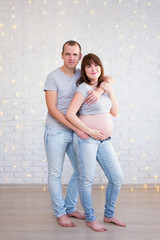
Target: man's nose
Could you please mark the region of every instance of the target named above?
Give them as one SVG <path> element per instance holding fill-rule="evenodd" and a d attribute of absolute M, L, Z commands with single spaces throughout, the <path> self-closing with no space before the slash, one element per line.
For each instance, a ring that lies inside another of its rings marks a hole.
<path fill-rule="evenodd" d="M 71 61 L 74 57 L 73 55 L 70 55 L 70 56 Z"/>

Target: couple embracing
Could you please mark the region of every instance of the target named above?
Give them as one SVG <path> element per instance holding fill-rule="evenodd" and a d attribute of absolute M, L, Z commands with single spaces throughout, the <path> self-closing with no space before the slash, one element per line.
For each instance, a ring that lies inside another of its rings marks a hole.
<path fill-rule="evenodd" d="M 80 44 L 76 41 L 70 40 L 63 45 L 62 52 L 63 66 L 50 73 L 46 80 L 44 88 L 48 112 L 45 127 L 44 141 L 48 165 L 48 186 L 54 212 L 59 224 L 64 227 L 74 227 L 75 225 L 71 218 L 74 217 L 86 220 L 86 225 L 95 231 L 102 232 L 107 230 L 104 226 L 97 221 L 95 215 L 92 204 L 92 187 L 94 180 L 96 164 L 97 161 L 108 179 L 108 183 L 106 191 L 105 207 L 103 220 L 105 224 L 109 222 L 125 227 L 127 225 L 118 219 L 114 214 L 115 205 L 121 186 L 123 179 L 123 174 L 115 152 L 111 142 L 111 134 L 113 130 L 113 125 L 111 116 L 117 116 L 118 112 L 118 105 L 112 87 L 113 79 L 104 75 L 104 71 L 103 66 L 99 57 L 92 53 L 85 55 L 82 60 L 81 69 L 75 69 L 82 57 Z M 65 153 L 67 153 L 73 168 L 73 173 L 69 182 L 65 201 L 62 196 L 61 175 L 62 175 Z M 80 200 L 85 214 L 80 213 L 76 207 L 79 194 Z"/>

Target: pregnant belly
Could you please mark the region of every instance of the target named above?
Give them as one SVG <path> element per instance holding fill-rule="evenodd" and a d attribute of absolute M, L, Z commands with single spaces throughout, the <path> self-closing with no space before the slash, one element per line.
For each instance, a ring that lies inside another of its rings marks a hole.
<path fill-rule="evenodd" d="M 102 114 L 90 115 L 80 115 L 79 117 L 83 123 L 84 123 L 89 127 L 93 129 L 96 129 L 102 131 L 106 138 L 106 139 L 110 136 L 111 136 L 113 129 L 113 123 L 112 118 L 110 114 L 111 113 L 100 113 Z"/>

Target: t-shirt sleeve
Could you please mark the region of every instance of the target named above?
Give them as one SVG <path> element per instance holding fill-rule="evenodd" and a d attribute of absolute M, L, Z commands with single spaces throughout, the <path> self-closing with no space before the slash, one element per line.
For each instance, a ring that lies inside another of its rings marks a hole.
<path fill-rule="evenodd" d="M 58 87 L 55 79 L 52 73 L 50 73 L 47 77 L 44 87 L 44 92 L 46 90 L 57 91 Z"/>
<path fill-rule="evenodd" d="M 85 99 L 88 95 L 88 93 L 89 89 L 87 85 L 88 84 L 81 83 L 83 84 L 80 84 L 77 88 L 76 92 L 80 92 L 84 97 Z"/>

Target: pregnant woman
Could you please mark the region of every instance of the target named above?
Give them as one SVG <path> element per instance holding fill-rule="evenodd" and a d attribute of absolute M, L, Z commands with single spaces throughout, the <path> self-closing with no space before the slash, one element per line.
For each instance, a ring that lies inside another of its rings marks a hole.
<path fill-rule="evenodd" d="M 74 144 L 76 152 L 77 164 L 79 179 L 79 190 L 81 203 L 84 208 L 87 226 L 94 230 L 100 232 L 108 230 L 97 221 L 92 206 L 92 186 L 94 182 L 96 163 L 97 160 L 108 179 L 108 185 L 106 191 L 106 195 L 104 217 L 104 222 L 111 222 L 124 227 L 127 225 L 114 216 L 115 205 L 123 179 L 123 174 L 115 152 L 111 143 L 111 135 L 113 128 L 113 124 L 111 116 L 117 116 L 118 112 L 118 105 L 111 86 L 110 84 L 102 81 L 104 74 L 103 66 L 97 55 L 91 53 L 84 56 L 81 66 L 81 78 L 77 81 L 78 88 L 68 109 L 65 117 L 76 127 L 88 134 L 89 138 L 85 140 L 80 138 L 78 135 L 74 134 Z M 104 89 L 104 93 L 100 98 L 98 102 L 94 104 L 87 104 L 86 100 L 89 91 L 94 90 L 99 86 Z"/>

